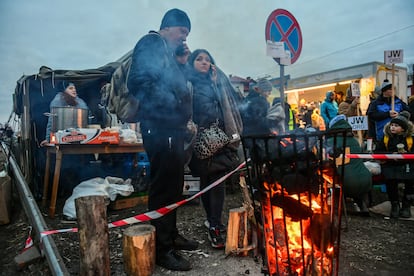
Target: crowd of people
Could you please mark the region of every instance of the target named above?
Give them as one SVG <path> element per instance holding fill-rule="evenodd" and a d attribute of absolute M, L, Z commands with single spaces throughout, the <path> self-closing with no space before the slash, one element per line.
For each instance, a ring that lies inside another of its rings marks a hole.
<path fill-rule="evenodd" d="M 181 200 L 186 164 L 191 169 L 191 173 L 200 177 L 200 189 L 204 188 L 233 168 L 234 164 L 223 162 L 224 159 L 239 161 L 238 149 L 243 135 L 278 135 L 297 128 L 312 127 L 320 131 L 328 131 L 332 129 L 350 129 L 347 145 L 352 153 L 363 152 L 361 146 L 346 117 L 360 115 L 359 98 L 352 95 L 350 88 L 344 93 L 328 91 L 322 103 L 317 106 L 314 102 L 308 103 L 302 98 L 295 113 L 285 99 L 275 97 L 270 105 L 269 97 L 274 86 L 265 78 L 251 84 L 248 95 L 244 97 L 234 89 L 225 73 L 219 68 L 212 54 L 206 49 L 189 50 L 186 41 L 191 29 L 191 22 L 184 10 L 170 9 L 163 17 L 158 31 L 151 31 L 139 39 L 133 51 L 127 82 L 128 90 L 136 96 L 140 103 L 138 114 L 144 147 L 150 161 L 150 172 L 151 182 L 148 193 L 148 209 L 157 210 Z M 413 119 L 414 98 L 410 99 L 411 108 L 396 96 L 391 107 L 391 83 L 384 82 L 379 96 L 370 103 L 367 115 L 375 127 L 376 152 L 414 152 L 412 144 L 413 125 L 409 118 Z M 177 228 L 177 210 L 174 210 L 150 222 L 156 227 L 156 264 L 171 270 L 185 271 L 191 269 L 191 263 L 178 251 L 197 249 L 198 243 L 180 234 Z M 414 166 L 395 162 L 382 163 L 389 198 L 392 202 L 391 217 L 411 217 L 410 207 L 414 198 Z M 225 245 L 224 233 L 226 229 L 222 216 L 226 188 L 221 184 L 203 194 L 201 198 L 206 217 L 207 234 L 213 248 L 223 249 Z M 345 196 L 353 198 L 363 212 L 368 213 L 366 200 L 372 186 L 372 175 L 361 159 L 354 159 L 345 165 L 344 190 Z M 208 128 L 214 123 L 231 139 L 228 144 L 207 159 L 201 158 L 187 149 L 188 132 L 195 136 L 194 125 L 200 131 Z M 67 105 L 89 108 L 76 94 L 76 87 L 71 83 L 66 83 L 51 103 L 51 107 Z M 400 182 L 405 182 L 405 193 L 400 206 L 397 187 Z M 49 142 L 50 125 L 49 121 L 45 140 L 42 145 Z"/>
<path fill-rule="evenodd" d="M 207 159 L 202 159 L 192 154 L 189 166 L 192 173 L 200 176 L 200 184 L 203 189 L 231 169 L 220 161 L 224 158 L 236 158 L 241 135 L 281 134 L 299 127 L 312 127 L 320 131 L 327 131 L 338 128 L 350 130 L 347 145 L 352 152 L 363 152 L 362 148 L 347 120 L 351 116 L 362 115 L 359 108 L 359 98 L 352 95 L 350 89 L 346 90 L 346 95 L 329 91 L 318 109 L 315 104 L 301 101 L 296 114 L 285 100 L 276 97 L 270 105 L 269 99 L 273 86 L 267 79 L 261 79 L 251 85 L 248 95 L 244 98 L 232 87 L 227 77 L 219 68 L 212 54 L 207 49 L 197 49 L 192 52 L 187 48 L 179 54 L 176 49 L 184 46 L 191 29 L 190 19 L 185 12 L 174 8 L 164 15 L 158 32 L 152 31 L 139 40 L 135 47 L 128 80 L 128 89 L 134 92 L 140 102 L 139 114 L 144 146 L 151 163 L 151 181 L 148 206 L 151 210 L 156 210 L 179 200 L 181 196 L 186 158 L 184 147 L 185 136 L 190 122 L 198 126 L 198 132 L 216 123 L 231 139 L 230 143 Z M 389 88 L 391 84 L 385 83 L 378 98 L 372 101 L 367 113 L 370 120 L 374 122 L 378 152 L 413 152 L 412 145 L 406 137 L 412 137 L 412 124 L 402 111 L 408 110 L 408 106 L 395 96 L 395 106 L 391 109 Z M 178 251 L 197 249 L 197 242 L 188 239 L 179 234 L 176 225 L 176 210 L 151 222 L 156 228 L 156 264 L 171 270 L 191 270 L 191 265 Z M 410 166 L 396 162 L 391 164 L 387 162 L 383 164 L 389 197 L 392 203 L 391 217 L 411 217 L 410 208 L 413 198 L 412 182 L 414 169 Z M 225 224 L 222 220 L 223 203 L 225 196 L 225 189 L 223 185 L 219 185 L 202 195 L 202 202 L 206 215 L 207 234 L 213 248 L 222 248 L 226 245 L 224 238 Z M 354 159 L 345 165 L 344 191 L 346 196 L 353 198 L 364 213 L 368 212 L 366 200 L 372 186 L 372 175 L 361 159 Z M 401 209 L 396 196 L 396 182 L 404 181 L 406 187 Z M 388 175 L 388 166 L 409 172 L 403 177 L 399 174 Z M 384 147 L 383 137 L 390 137 Z M 405 145 L 400 149 L 400 143 Z M 400 128 L 399 132 L 393 130 Z"/>
<path fill-rule="evenodd" d="M 414 112 L 414 96 L 409 97 L 407 104 L 393 93 L 392 85 L 386 78 L 378 90 L 377 97 L 372 98 L 366 113 L 369 124 L 368 130 L 360 133 L 360 138 L 355 131 L 351 132 L 352 139 L 346 139 L 352 153 L 360 153 L 364 151 L 359 140 L 367 138 L 373 140 L 372 152 L 377 153 L 414 153 L 411 144 L 413 133 L 412 129 Z M 353 96 L 349 87 L 345 94 L 328 91 L 324 100 L 320 105 L 320 112 L 313 102 L 309 103 L 302 99 L 299 104 L 297 114 L 298 126 L 312 127 L 317 128 L 316 121 L 311 118 L 317 114 L 323 117 L 323 121 L 328 131 L 339 127 L 351 129 L 351 125 L 347 121 L 348 117 L 364 115 L 359 107 L 359 97 Z M 387 194 L 392 206 L 390 213 L 390 218 L 411 218 L 411 208 L 414 198 L 414 181 L 413 164 L 402 161 L 378 161 L 381 167 L 381 175 L 386 185 Z M 372 186 L 372 180 L 364 163 L 357 159 L 351 159 L 350 163 L 345 165 L 345 170 L 344 189 L 345 195 L 354 199 L 362 213 L 368 214 L 367 204 L 368 200 L 367 196 Z M 401 200 L 398 192 L 399 183 L 404 183 L 404 191 Z M 402 147 L 398 150 L 397 143 Z"/>

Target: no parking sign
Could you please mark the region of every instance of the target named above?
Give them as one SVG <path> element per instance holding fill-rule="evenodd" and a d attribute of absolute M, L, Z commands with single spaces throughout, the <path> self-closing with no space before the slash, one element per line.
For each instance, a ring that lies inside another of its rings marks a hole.
<path fill-rule="evenodd" d="M 265 32 L 266 41 L 277 42 L 284 42 L 284 46 L 285 50 L 290 52 L 290 63 L 293 64 L 299 57 L 301 52 L 302 46 L 302 36 L 300 27 L 297 21 L 293 15 L 289 12 L 283 9 L 277 9 L 272 12 L 269 16 L 266 23 Z M 278 62 L 280 60 L 274 59 Z"/>

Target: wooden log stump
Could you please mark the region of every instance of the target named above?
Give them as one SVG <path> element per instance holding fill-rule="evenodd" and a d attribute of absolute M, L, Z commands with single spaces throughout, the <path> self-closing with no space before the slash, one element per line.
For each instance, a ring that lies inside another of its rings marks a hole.
<path fill-rule="evenodd" d="M 80 275 L 110 275 L 109 239 L 107 218 L 106 213 L 106 205 L 104 196 L 88 196 L 75 199 L 75 203 L 78 225 L 80 256 Z"/>
<path fill-rule="evenodd" d="M 233 254 L 245 256 L 247 255 L 248 251 L 254 249 L 255 247 L 253 244 L 249 246 L 249 236 L 251 236 L 252 232 L 249 226 L 248 221 L 246 207 L 240 207 L 238 208 L 234 208 L 229 210 L 229 217 L 227 233 L 225 252 L 226 255 Z"/>
<path fill-rule="evenodd" d="M 153 274 L 155 267 L 155 227 L 151 225 L 147 224 L 138 225 L 132 226 L 125 230 L 123 236 L 123 252 L 124 264 L 125 272 L 129 275 L 144 276 L 148 276 Z"/>

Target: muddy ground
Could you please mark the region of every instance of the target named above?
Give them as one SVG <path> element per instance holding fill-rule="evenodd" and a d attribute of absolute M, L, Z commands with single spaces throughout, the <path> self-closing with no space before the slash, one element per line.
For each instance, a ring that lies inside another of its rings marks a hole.
<path fill-rule="evenodd" d="M 386 219 L 381 215 L 371 213 L 371 217 L 362 217 L 357 215 L 349 214 L 348 219 L 348 229 L 341 230 L 341 237 L 339 275 L 414 275 L 414 221 Z M 250 253 L 247 257 L 233 256 L 226 257 L 223 250 L 212 249 L 207 238 L 206 229 L 203 224 L 204 220 L 204 213 L 200 202 L 193 202 L 178 208 L 179 220 L 178 227 L 184 235 L 200 242 L 200 250 L 196 252 L 185 252 L 193 264 L 193 269 L 188 272 L 172 272 L 159 267 L 155 269 L 154 275 L 171 275 L 175 276 L 184 275 L 194 276 L 205 275 L 225 276 L 242 275 L 261 275 L 262 262 L 261 258 L 254 258 Z M 28 232 L 27 220 L 23 211 L 15 205 L 12 223 L 0 226 L 0 275 L 51 275 L 45 259 L 40 260 L 19 271 L 17 270 L 13 260 L 15 256 L 22 251 Z M 77 233 L 64 233 L 54 235 L 54 239 L 60 251 L 66 266 L 71 275 L 79 275 L 79 245 Z M 126 228 L 110 228 L 110 258 L 112 275 L 125 275 L 122 256 L 122 233 Z M 135 207 L 118 211 L 108 210 L 108 221 L 114 221 L 139 214 L 145 211 L 145 205 L 139 205 Z M 224 216 L 226 222 L 229 209 L 241 206 L 242 199 L 241 192 L 233 187 L 227 191 Z M 77 226 L 63 222 L 61 214 L 63 200 L 58 201 L 57 216 L 52 220 L 48 218 L 45 211 L 45 219 L 52 229 L 64 229 Z M 380 194 L 376 197 L 376 204 L 383 200 L 384 195 Z"/>

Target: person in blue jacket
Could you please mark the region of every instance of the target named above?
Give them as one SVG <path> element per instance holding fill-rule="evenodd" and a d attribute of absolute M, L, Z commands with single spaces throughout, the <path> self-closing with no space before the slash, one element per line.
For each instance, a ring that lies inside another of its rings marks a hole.
<path fill-rule="evenodd" d="M 335 100 L 335 94 L 333 91 L 329 91 L 326 93 L 326 97 L 324 101 L 321 105 L 320 110 L 321 115 L 323 118 L 326 126 L 329 126 L 329 122 L 338 114 L 338 105 Z"/>
<path fill-rule="evenodd" d="M 397 117 L 402 110 L 410 111 L 406 103 L 394 95 L 394 110 L 392 110 L 392 84 L 386 79 L 383 83 L 381 87 L 381 94 L 374 100 L 370 104 L 367 111 L 367 115 L 369 120 L 373 121 L 375 125 L 376 141 L 381 141 L 384 136 L 384 128 L 387 123 L 393 118 Z"/>

